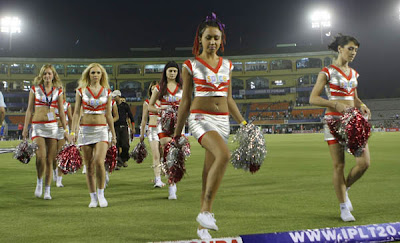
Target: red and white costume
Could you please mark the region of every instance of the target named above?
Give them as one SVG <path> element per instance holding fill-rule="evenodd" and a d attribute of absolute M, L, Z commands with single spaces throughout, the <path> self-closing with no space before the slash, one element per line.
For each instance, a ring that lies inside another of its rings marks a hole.
<path fill-rule="evenodd" d="M 200 58 L 198 57 L 192 59 L 186 60 L 183 65 L 193 77 L 194 87 L 194 97 L 207 97 L 218 96 L 227 97 L 230 83 L 230 74 L 233 68 L 232 62 L 230 60 L 220 57 L 217 67 L 213 68 Z M 226 142 L 228 141 L 230 131 L 229 120 L 229 112 L 213 112 L 213 113 L 201 110 L 191 110 L 191 113 L 188 119 L 189 123 L 189 129 L 193 136 L 201 143 L 202 136 L 207 132 L 212 131 L 217 131 Z"/>
<path fill-rule="evenodd" d="M 90 88 L 86 86 L 86 90 L 81 88 L 77 90 L 78 94 L 82 97 L 82 106 L 84 114 L 101 114 L 105 115 L 109 95 L 110 97 L 111 90 L 103 87 L 99 90 L 98 94 L 94 94 Z M 80 128 L 78 142 L 78 146 L 94 144 L 98 142 L 108 142 L 109 138 L 108 133 L 108 124 L 80 124 Z"/>
<path fill-rule="evenodd" d="M 354 100 L 355 91 L 358 85 L 357 79 L 359 75 L 354 69 L 350 68 L 349 76 L 347 75 L 340 69 L 334 65 L 329 65 L 328 67 L 324 67 L 320 72 L 326 75 L 327 79 L 327 83 L 325 86 L 325 90 L 329 100 Z M 326 123 L 324 126 L 324 135 L 325 141 L 328 141 L 328 144 L 338 143 L 335 138 L 331 133 L 329 128 Z M 344 114 L 337 112 L 330 112 L 325 114 L 325 120 L 328 116 L 332 116 L 336 119 L 339 119 Z"/>
<path fill-rule="evenodd" d="M 70 107 L 70 103 L 64 100 L 63 106 L 64 110 L 65 118 L 67 124 L 66 125 L 68 129 L 68 118 L 67 114 L 68 110 L 68 107 Z M 64 139 L 64 132 L 65 132 L 63 127 L 59 125 L 57 135 L 57 139 L 60 140 Z M 56 117 L 58 121 L 60 118 L 59 111 L 57 107 L 55 110 Z"/>
<path fill-rule="evenodd" d="M 34 93 L 35 101 L 35 107 L 49 107 L 49 113 L 51 108 L 58 108 L 58 98 L 63 94 L 62 88 L 53 87 L 51 91 L 47 95 L 42 84 L 38 86 L 32 86 L 30 92 Z M 32 121 L 32 140 L 37 137 L 50 138 L 57 139 L 57 121 L 55 116 L 53 120 L 43 121 Z"/>
<path fill-rule="evenodd" d="M 179 84 L 177 84 L 175 90 L 171 92 L 168 88 L 166 93 L 162 98 L 160 101 L 160 107 L 171 106 L 179 106 L 179 104 L 182 98 L 183 91 L 181 87 L 179 87 Z M 164 137 L 170 137 L 162 131 L 161 123 L 159 121 L 158 123 L 157 129 L 158 135 L 158 136 L 160 139 Z M 160 86 L 158 85 L 156 85 L 155 90 L 158 92 L 160 92 Z"/>
<path fill-rule="evenodd" d="M 147 134 L 149 142 L 154 141 L 159 141 L 157 125 L 148 125 L 148 130 Z M 149 111 L 149 117 L 157 117 L 157 124 L 159 123 L 160 117 L 157 113 L 154 113 Z M 155 103 L 155 107 L 158 108 L 160 108 L 160 105 L 157 103 Z M 148 107 L 149 103 L 149 100 L 147 99 L 145 101 Z"/>

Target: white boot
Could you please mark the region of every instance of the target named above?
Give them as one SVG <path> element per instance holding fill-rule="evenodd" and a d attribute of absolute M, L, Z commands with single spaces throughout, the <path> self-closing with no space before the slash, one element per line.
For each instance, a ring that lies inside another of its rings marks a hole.
<path fill-rule="evenodd" d="M 47 200 L 51 200 L 52 198 L 50 194 L 50 186 L 45 186 L 44 199 Z"/>
<path fill-rule="evenodd" d="M 37 182 L 37 183 L 35 191 L 35 196 L 39 198 L 42 196 L 43 188 L 42 189 L 43 179 L 39 179 L 38 177 Z"/>
<path fill-rule="evenodd" d="M 171 200 L 175 200 L 177 199 L 176 192 L 177 190 L 175 182 L 174 184 L 169 186 L 169 195 L 168 199 Z"/>
<path fill-rule="evenodd" d="M 104 196 L 104 189 L 97 189 L 97 191 L 98 199 L 100 207 L 107 207 L 108 205 L 108 203 Z"/>

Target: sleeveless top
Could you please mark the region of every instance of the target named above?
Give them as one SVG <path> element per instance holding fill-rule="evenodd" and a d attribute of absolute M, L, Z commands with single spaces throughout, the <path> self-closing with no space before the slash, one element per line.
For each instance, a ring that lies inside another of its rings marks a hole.
<path fill-rule="evenodd" d="M 99 94 L 94 94 L 89 87 L 85 87 L 87 88 L 82 91 L 82 88 L 78 89 L 78 94 L 82 97 L 82 101 L 83 113 L 86 114 L 105 114 L 109 95 L 110 95 L 111 91 L 110 89 L 106 89 L 103 87 L 101 87 L 98 93 Z"/>
<path fill-rule="evenodd" d="M 358 85 L 357 79 L 359 75 L 355 70 L 351 68 L 348 76 L 340 69 L 334 65 L 329 65 L 328 67 L 324 67 L 320 72 L 326 75 L 327 79 L 327 83 L 325 86 L 325 90 L 329 100 L 354 100 L 355 91 Z"/>
<path fill-rule="evenodd" d="M 58 104 L 57 103 L 58 99 L 62 94 L 63 93 L 62 88 L 58 88 L 54 87 L 52 89 L 49 93 L 46 93 L 43 85 L 38 85 L 40 86 L 32 86 L 30 92 L 34 93 L 35 99 L 35 107 L 49 107 L 58 108 Z"/>
<path fill-rule="evenodd" d="M 158 118 L 159 114 L 151 112 L 150 110 L 149 112 L 149 116 L 157 116 Z M 155 107 L 158 108 L 160 108 L 160 105 L 157 103 L 155 103 Z M 146 98 L 145 102 L 148 106 L 149 104 L 149 100 L 147 99 Z"/>
<path fill-rule="evenodd" d="M 201 97 L 222 96 L 227 97 L 230 83 L 230 74 L 233 68 L 232 62 L 230 60 L 220 57 L 217 67 L 213 68 L 206 63 L 203 59 L 198 57 L 186 60 L 183 64 L 183 68 L 186 68 L 193 77 L 194 87 L 194 97 Z"/>
<path fill-rule="evenodd" d="M 162 97 L 160 106 L 161 105 L 165 105 L 172 106 L 172 105 L 179 106 L 180 101 L 182 98 L 183 91 L 179 86 L 179 84 L 178 83 L 174 91 L 172 93 L 167 87 L 167 91 L 166 94 Z M 158 85 L 156 85 L 155 90 L 158 92 L 160 92 L 160 86 Z"/>

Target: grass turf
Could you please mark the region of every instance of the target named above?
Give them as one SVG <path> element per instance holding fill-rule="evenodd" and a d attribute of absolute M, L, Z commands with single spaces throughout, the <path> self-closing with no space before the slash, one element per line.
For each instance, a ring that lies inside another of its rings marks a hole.
<path fill-rule="evenodd" d="M 400 213 L 399 181 L 400 177 L 399 149 L 400 133 L 374 133 L 369 141 L 371 156 L 371 165 L 365 176 L 353 186 L 349 194 L 353 204 L 356 222 L 346 223 L 340 220 L 338 203 L 332 186 L 332 167 L 327 146 L 320 134 L 266 135 L 268 155 L 260 171 L 253 175 L 229 166 L 217 195 L 213 208 L 220 231 L 210 232 L 214 238 L 240 235 L 317 228 L 372 224 L 398 221 Z M 0 154 L 0 238 L 2 242 L 136 242 L 195 239 L 197 224 L 195 220 L 200 208 L 201 174 L 204 156 L 204 151 L 198 143 L 191 138 L 192 154 L 187 163 L 187 174 L 177 185 L 178 200 L 167 200 L 168 188 L 154 189 L 152 183 L 153 175 L 150 156 L 141 164 L 137 164 L 131 159 L 128 167 L 110 174 L 110 183 L 105 193 L 110 206 L 106 208 L 87 208 L 90 200 L 84 174 L 80 171 L 76 174 L 63 176 L 64 188 L 57 188 L 53 182 L 51 190 L 52 200 L 36 199 L 34 195 L 36 181 L 35 158 L 27 166 L 12 158 L 12 154 Z M 347 164 L 346 172 L 354 165 L 354 157 L 346 155 Z M 0 142 L 0 147 L 15 147 L 18 142 Z"/>

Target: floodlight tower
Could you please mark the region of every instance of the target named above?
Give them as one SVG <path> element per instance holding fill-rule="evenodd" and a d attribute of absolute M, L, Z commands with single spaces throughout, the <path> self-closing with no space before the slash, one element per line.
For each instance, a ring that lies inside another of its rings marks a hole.
<path fill-rule="evenodd" d="M 320 29 L 320 32 L 321 44 L 323 44 L 323 28 L 327 28 L 331 27 L 331 17 L 329 12 L 325 10 L 316 10 L 311 16 L 312 24 L 312 28 L 315 29 Z"/>
<path fill-rule="evenodd" d="M 5 33 L 9 33 L 9 51 L 13 50 L 12 49 L 12 35 L 15 33 L 20 33 L 21 31 L 21 22 L 19 18 L 17 17 L 3 17 L 1 20 L 0 25 L 1 23 L 0 30 L 0 31 Z"/>

